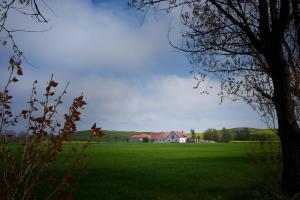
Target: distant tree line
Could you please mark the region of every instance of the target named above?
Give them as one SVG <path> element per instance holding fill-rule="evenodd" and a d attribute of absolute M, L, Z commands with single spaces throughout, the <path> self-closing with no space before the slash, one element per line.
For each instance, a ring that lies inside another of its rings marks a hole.
<path fill-rule="evenodd" d="M 222 130 L 218 130 L 210 128 L 203 133 L 203 139 L 206 140 L 211 140 L 217 142 L 222 142 L 227 143 L 231 141 L 279 141 L 277 134 L 263 133 L 252 131 L 248 128 L 234 129 L 227 129 L 223 128 Z"/>

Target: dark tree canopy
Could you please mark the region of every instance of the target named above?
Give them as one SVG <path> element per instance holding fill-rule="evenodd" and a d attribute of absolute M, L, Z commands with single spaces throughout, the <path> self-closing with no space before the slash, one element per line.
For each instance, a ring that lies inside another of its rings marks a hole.
<path fill-rule="evenodd" d="M 205 140 L 209 140 L 213 141 L 218 142 L 220 141 L 220 137 L 217 130 L 215 129 L 210 129 L 206 130 L 203 134 L 203 139 Z"/>
<path fill-rule="evenodd" d="M 300 72 L 299 60 L 300 56 L 300 0 L 295 0 L 130 0 L 129 5 L 141 10 L 152 8 L 158 11 L 169 11 L 181 9 L 181 21 L 183 28 L 182 38 L 184 42 L 180 45 L 170 43 L 176 48 L 188 54 L 190 62 L 198 66 L 195 71 L 199 81 L 208 76 L 213 76 L 219 78 L 221 85 L 221 96 L 229 97 L 235 100 L 243 100 L 257 110 L 261 112 L 268 122 L 275 122 L 282 143 L 283 167 L 281 184 L 283 191 L 292 195 L 300 191 L 300 135 L 299 122 Z"/>
<path fill-rule="evenodd" d="M 223 128 L 221 132 L 221 141 L 227 143 L 233 140 L 233 136 L 232 135 L 229 131 L 224 128 Z"/>

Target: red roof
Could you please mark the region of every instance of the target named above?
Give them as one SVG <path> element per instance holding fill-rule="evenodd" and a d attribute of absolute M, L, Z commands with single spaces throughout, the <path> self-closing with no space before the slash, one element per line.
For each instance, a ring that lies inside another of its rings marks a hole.
<path fill-rule="evenodd" d="M 183 131 L 175 131 L 177 132 L 174 131 L 176 135 L 180 138 L 182 138 L 186 137 Z"/>
<path fill-rule="evenodd" d="M 162 137 L 161 133 L 154 133 L 150 134 L 150 139 L 161 139 Z"/>

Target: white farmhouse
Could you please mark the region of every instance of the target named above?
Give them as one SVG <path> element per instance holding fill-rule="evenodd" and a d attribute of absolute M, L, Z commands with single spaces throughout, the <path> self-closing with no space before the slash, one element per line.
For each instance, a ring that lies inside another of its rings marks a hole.
<path fill-rule="evenodd" d="M 183 131 L 173 131 L 169 132 L 165 132 L 155 133 L 150 134 L 149 142 L 164 143 L 185 143 L 187 142 L 187 138 Z"/>
<path fill-rule="evenodd" d="M 141 134 L 131 135 L 128 140 L 130 142 L 145 142 L 162 143 L 186 143 L 187 141 L 187 137 L 184 133 L 183 131 L 172 131 L 168 132 L 164 132 L 148 134 Z"/>

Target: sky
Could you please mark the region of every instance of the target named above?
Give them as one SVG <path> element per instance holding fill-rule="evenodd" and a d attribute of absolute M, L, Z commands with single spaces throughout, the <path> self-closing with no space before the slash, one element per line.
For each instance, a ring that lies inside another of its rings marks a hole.
<path fill-rule="evenodd" d="M 192 89 L 197 84 L 190 72 L 195 67 L 188 63 L 186 55 L 170 47 L 168 41 L 168 32 L 173 41 L 180 42 L 180 33 L 179 12 L 169 14 L 161 13 L 155 16 L 150 12 L 146 16 L 138 11 L 127 7 L 126 1 L 72 0 L 53 0 L 47 1 L 47 6 L 41 4 L 41 9 L 49 22 L 45 24 L 36 23 L 32 19 L 21 16 L 15 13 L 10 13 L 7 25 L 15 29 L 36 30 L 41 32 L 19 32 L 15 34 L 15 41 L 26 57 L 27 62 L 23 61 L 24 75 L 16 86 L 12 88 L 16 108 L 20 109 L 25 106 L 22 102 L 29 98 L 32 82 L 37 79 L 42 90 L 52 73 L 62 88 L 69 81 L 68 93 L 60 112 L 65 112 L 72 98 L 83 93 L 88 104 L 83 112 L 82 119 L 78 126 L 79 130 L 89 129 L 94 122 L 99 126 L 107 130 L 147 131 L 159 131 L 182 130 L 188 132 L 193 128 L 196 132 L 212 128 L 252 127 L 261 128 L 265 127 L 258 114 L 243 102 L 233 102 L 226 100 L 220 106 L 220 98 L 217 94 L 220 90 L 220 84 L 215 80 L 209 81 L 213 87 L 208 95 L 201 94 L 202 89 L 206 88 L 207 84 L 202 84 L 199 89 Z M 7 76 L 7 61 L 12 52 L 11 47 L 8 45 L 0 49 L 0 82 L 1 89 Z"/>

